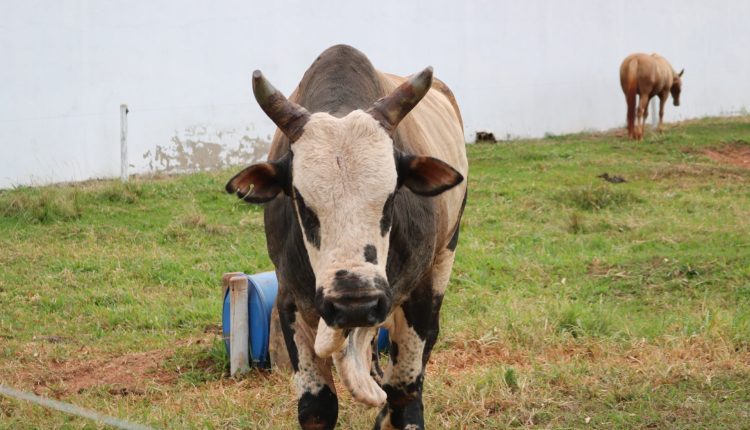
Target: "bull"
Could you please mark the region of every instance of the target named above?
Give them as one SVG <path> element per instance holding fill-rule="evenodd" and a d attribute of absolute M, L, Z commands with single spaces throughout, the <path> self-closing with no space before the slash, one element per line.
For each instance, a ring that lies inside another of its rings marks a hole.
<path fill-rule="evenodd" d="M 376 70 L 366 56 L 350 46 L 338 45 L 325 50 L 313 63 L 288 99 L 270 84 L 259 70 L 253 73 L 253 91 L 258 104 L 277 126 L 267 162 L 251 165 L 232 177 L 225 189 L 249 203 L 265 203 L 264 214 L 267 247 L 279 281 L 277 308 L 298 394 L 298 420 L 303 429 L 332 429 L 336 425 L 339 407 L 330 364 L 334 363 L 342 382 L 355 400 L 381 409 L 374 428 L 424 428 L 422 391 L 425 368 L 439 332 L 439 312 L 454 260 L 461 218 L 466 201 L 468 165 L 460 111 L 450 88 L 433 77 L 429 67 L 407 79 Z M 382 374 L 372 352 L 372 342 L 379 326 L 390 329 L 390 361 Z"/>

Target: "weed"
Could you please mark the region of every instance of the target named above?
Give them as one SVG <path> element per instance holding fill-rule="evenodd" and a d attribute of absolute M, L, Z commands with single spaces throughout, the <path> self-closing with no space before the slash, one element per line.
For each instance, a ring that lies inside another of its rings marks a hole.
<path fill-rule="evenodd" d="M 13 218 L 21 222 L 42 223 L 49 223 L 59 221 L 67 221 L 76 220 L 82 216 L 79 192 L 75 189 L 59 194 L 47 189 L 33 189 L 28 188 L 0 193 L 0 217 Z"/>
<path fill-rule="evenodd" d="M 140 183 L 131 181 L 126 183 L 118 182 L 113 182 L 108 184 L 99 191 L 97 197 L 102 200 L 112 203 L 116 203 L 135 204 L 143 196 L 144 192 L 143 188 Z"/>
<path fill-rule="evenodd" d="M 577 212 L 572 212 L 569 218 L 568 227 L 568 232 L 575 234 L 579 234 L 584 233 L 585 229 L 582 215 Z"/>
<path fill-rule="evenodd" d="M 598 186 L 587 186 L 572 188 L 561 193 L 557 196 L 557 200 L 565 206 L 571 206 L 581 210 L 592 211 L 597 211 L 607 209 L 616 209 L 626 207 L 633 204 L 642 202 L 642 199 L 635 195 L 632 191 L 615 188 L 617 185 L 612 186 L 606 185 L 600 185 Z"/>
<path fill-rule="evenodd" d="M 597 309 L 586 309 L 584 306 L 576 304 L 570 304 L 560 314 L 557 325 L 559 330 L 562 332 L 568 333 L 575 338 L 586 336 L 603 336 L 609 334 L 610 330 L 610 323 L 605 315 Z"/>
<path fill-rule="evenodd" d="M 517 375 L 515 370 L 511 366 L 505 370 L 504 375 L 504 382 L 513 393 L 519 390 Z"/>

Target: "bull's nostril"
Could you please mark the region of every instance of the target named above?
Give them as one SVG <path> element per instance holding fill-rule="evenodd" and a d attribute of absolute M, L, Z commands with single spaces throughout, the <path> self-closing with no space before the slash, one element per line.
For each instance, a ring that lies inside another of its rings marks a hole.
<path fill-rule="evenodd" d="M 322 288 L 318 288 L 314 300 L 314 304 L 320 315 L 328 325 L 332 325 L 334 321 L 336 312 L 335 308 L 334 303 L 324 297 Z"/>
<path fill-rule="evenodd" d="M 329 326 L 339 328 L 370 327 L 383 322 L 390 308 L 390 299 L 381 294 L 363 297 L 361 296 L 342 296 L 323 300 L 318 308 L 322 317 Z"/>

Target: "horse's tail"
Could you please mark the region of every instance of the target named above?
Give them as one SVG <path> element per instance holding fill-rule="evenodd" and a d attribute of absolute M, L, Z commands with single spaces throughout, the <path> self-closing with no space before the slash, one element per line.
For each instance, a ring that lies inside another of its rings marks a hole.
<path fill-rule="evenodd" d="M 631 59 L 628 63 L 623 65 L 621 69 L 621 85 L 626 98 L 627 106 L 627 118 L 628 134 L 631 138 L 634 136 L 635 126 L 636 102 L 637 90 L 637 75 L 638 63 L 637 59 Z"/>

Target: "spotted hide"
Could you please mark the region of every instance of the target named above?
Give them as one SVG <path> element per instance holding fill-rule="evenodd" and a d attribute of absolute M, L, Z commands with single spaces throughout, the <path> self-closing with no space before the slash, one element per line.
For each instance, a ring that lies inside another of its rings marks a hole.
<path fill-rule="evenodd" d="M 254 94 L 261 107 L 279 128 L 273 140 L 268 162 L 249 166 L 230 179 L 226 190 L 251 203 L 265 203 L 265 228 L 269 253 L 279 279 L 277 306 L 297 390 L 299 423 L 303 429 L 333 429 L 337 422 L 338 401 L 332 377 L 333 363 L 344 386 L 357 401 L 380 409 L 375 429 L 418 429 L 424 427 L 422 391 L 425 368 L 439 331 L 439 311 L 449 278 L 459 234 L 459 224 L 466 200 L 468 171 L 461 116 L 454 96 L 445 84 L 433 78 L 431 67 L 407 78 L 378 72 L 360 51 L 340 44 L 321 53 L 288 99 L 257 71 L 253 75 Z M 378 363 L 373 363 L 372 342 L 379 326 L 389 328 L 391 338 L 390 361 L 381 378 Z"/>

